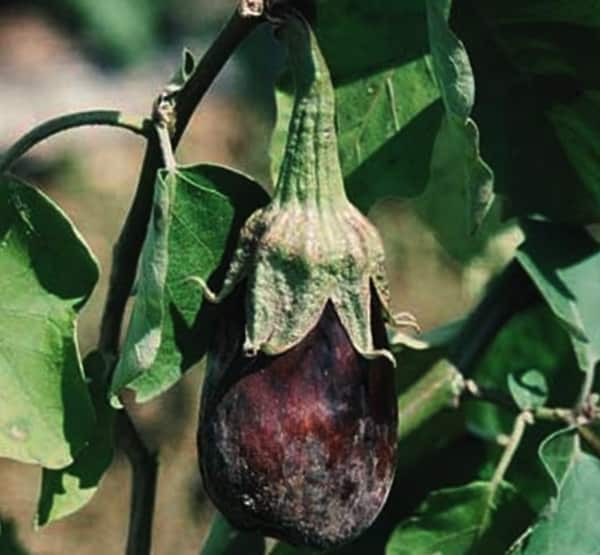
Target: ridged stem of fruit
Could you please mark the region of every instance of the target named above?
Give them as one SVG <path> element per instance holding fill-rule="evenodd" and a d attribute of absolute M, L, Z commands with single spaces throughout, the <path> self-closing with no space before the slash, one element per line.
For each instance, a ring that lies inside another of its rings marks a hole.
<path fill-rule="evenodd" d="M 330 74 L 314 35 L 307 22 L 296 12 L 292 12 L 284 21 L 280 29 L 280 36 L 289 53 L 291 66 L 295 82 L 296 93 L 286 147 L 286 154 L 280 173 L 274 196 L 274 201 L 285 202 L 295 199 L 305 204 L 314 203 L 318 205 L 346 199 L 338 153 L 337 142 L 335 131 L 335 96 Z"/>

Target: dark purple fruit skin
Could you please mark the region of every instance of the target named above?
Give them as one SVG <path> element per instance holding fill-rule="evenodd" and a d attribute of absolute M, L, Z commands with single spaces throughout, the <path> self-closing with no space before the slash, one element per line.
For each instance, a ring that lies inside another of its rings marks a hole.
<path fill-rule="evenodd" d="M 388 495 L 394 475 L 396 459 L 397 415 L 393 369 L 385 357 L 367 361 L 355 351 L 331 304 L 327 305 L 317 326 L 294 348 L 278 356 L 246 358 L 242 355 L 243 320 L 240 316 L 242 301 L 238 297 L 223 313 L 209 354 L 208 371 L 203 391 L 198 440 L 200 467 L 207 492 L 218 509 L 238 528 L 257 530 L 290 543 L 326 549 L 348 542 L 365 530 L 378 515 Z M 385 331 L 378 306 L 374 306 L 373 329 L 376 348 L 386 346 Z"/>

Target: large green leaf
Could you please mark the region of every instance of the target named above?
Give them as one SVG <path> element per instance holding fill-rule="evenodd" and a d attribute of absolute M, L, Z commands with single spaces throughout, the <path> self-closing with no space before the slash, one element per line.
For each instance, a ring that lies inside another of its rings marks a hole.
<path fill-rule="evenodd" d="M 600 50 L 600 23 L 597 6 L 588 0 L 572 0 L 568 2 L 553 0 L 538 0 L 531 2 L 516 0 L 492 0 L 485 2 L 456 0 L 453 12 L 453 26 L 466 44 L 473 64 L 477 87 L 476 118 L 482 131 L 482 145 L 485 156 L 495 170 L 497 191 L 508 196 L 508 214 L 542 214 L 553 219 L 578 223 L 598 221 L 600 217 L 600 74 L 594 55 L 589 54 Z"/>
<path fill-rule="evenodd" d="M 417 516 L 400 525 L 395 531 L 389 541 L 386 550 L 386 555 L 461 555 L 485 553 L 487 555 L 503 554 L 510 543 L 519 533 L 529 517 L 529 511 L 516 495 L 516 491 L 510 484 L 503 482 L 496 486 L 489 482 L 474 482 L 465 486 L 437 491 L 432 493 L 421 507 Z"/>
<path fill-rule="evenodd" d="M 90 294 L 98 278 L 98 269 L 95 260 L 81 237 L 62 211 L 45 195 L 12 177 L 1 177 L 0 182 L 0 455 L 30 463 L 39 463 L 48 468 L 60 468 L 68 465 L 89 440 L 94 421 L 93 408 L 84 378 L 75 335 L 77 313 Z"/>
<path fill-rule="evenodd" d="M 96 411 L 96 421 L 94 431 L 88 444 L 76 455 L 75 460 L 70 466 L 59 470 L 42 469 L 42 482 L 37 511 L 36 524 L 42 526 L 69 515 L 83 507 L 94 495 L 104 474 L 110 465 L 113 455 L 113 424 L 115 412 L 108 402 L 106 388 L 106 368 L 104 360 L 99 352 L 91 352 L 84 361 L 85 372 L 90 384 L 90 388 Z"/>
<path fill-rule="evenodd" d="M 482 160 L 479 150 L 479 131 L 471 115 L 475 98 L 475 85 L 470 62 L 463 44 L 450 29 L 447 20 L 451 2 L 441 2 L 437 0 L 427 0 L 427 7 L 429 35 L 433 65 L 446 111 L 447 126 L 440 131 L 447 129 L 447 141 L 455 145 L 459 145 L 453 162 L 457 170 L 457 179 L 453 187 L 462 192 L 467 199 L 465 210 L 466 227 L 469 232 L 473 232 L 480 226 L 490 207 L 493 200 L 493 173 L 487 164 Z M 435 168 L 435 159 L 431 165 Z"/>
<path fill-rule="evenodd" d="M 456 181 L 451 185 L 460 189 L 462 201 L 460 217 L 479 224 L 490 204 L 492 173 L 479 156 L 477 128 L 470 116 L 474 94 L 472 75 L 466 51 L 450 30 L 446 20 L 450 2 L 419 2 L 412 0 L 391 3 L 379 0 L 366 4 L 357 0 L 341 0 L 332 3 L 322 0 L 317 3 L 316 31 L 336 88 L 337 126 L 341 162 L 348 193 L 352 201 L 365 212 L 379 199 L 390 196 L 413 197 L 423 192 L 433 176 L 432 171 L 434 147 L 443 118 L 451 120 L 452 134 L 443 133 L 443 142 L 452 141 L 455 148 L 452 162 L 456 168 Z M 275 180 L 281 160 L 293 99 L 291 82 L 284 78 L 277 94 L 278 119 L 273 135 L 271 153 Z"/>
<path fill-rule="evenodd" d="M 600 285 L 600 247 L 583 229 L 566 225 L 535 221 L 527 221 L 524 225 L 526 240 L 519 250 L 517 256 L 521 264 L 531 277 L 555 315 L 564 324 L 570 335 L 580 367 L 585 372 L 591 372 L 600 359 L 600 295 L 598 294 Z"/>
<path fill-rule="evenodd" d="M 472 293 L 494 272 L 503 266 L 512 255 L 520 237 L 514 222 L 502 223 L 499 204 L 490 205 L 492 172 L 479 155 L 479 134 L 471 116 L 473 93 L 469 61 L 462 44 L 451 31 L 445 19 L 450 2 L 432 3 L 429 7 L 426 2 L 401 1 L 393 3 L 323 2 L 318 3 L 317 33 L 332 73 L 336 90 L 337 121 L 340 155 L 348 194 L 351 200 L 365 212 L 382 200 L 392 197 L 405 198 L 401 211 L 408 214 L 405 222 L 414 222 L 405 239 L 397 239 L 398 248 L 409 249 L 414 245 L 413 235 L 426 235 L 445 262 L 448 255 L 461 266 L 461 278 Z M 275 175 L 281 155 L 291 107 L 290 86 L 285 86 L 277 93 L 278 117 L 271 150 Z M 378 21 L 379 27 L 364 27 L 359 18 Z M 385 35 L 388 46 L 381 41 Z"/>
<path fill-rule="evenodd" d="M 150 400 L 175 383 L 187 368 L 203 356 L 210 336 L 214 307 L 203 302 L 203 294 L 199 287 L 188 280 L 189 276 L 198 276 L 205 280 L 217 271 L 213 281 L 218 284 L 228 258 L 225 253 L 235 246 L 239 229 L 250 214 L 269 199 L 265 192 L 251 179 L 230 169 L 212 165 L 179 168 L 172 176 L 162 170 L 157 177 L 153 213 L 142 254 L 136 299 L 121 358 L 115 371 L 111 388 L 113 404 L 118 405 L 117 395 L 124 387 L 135 391 L 139 402 Z"/>
<path fill-rule="evenodd" d="M 540 450 L 540 455 L 557 488 L 557 497 L 553 499 L 528 538 L 527 545 L 519 552 L 525 555 L 562 555 L 569 553 L 580 555 L 597 555 L 600 544 L 600 528 L 597 524 L 597 516 L 600 512 L 600 496 L 596 495 L 600 487 L 600 460 L 581 451 L 576 433 L 572 431 L 562 431 L 549 437 Z"/>

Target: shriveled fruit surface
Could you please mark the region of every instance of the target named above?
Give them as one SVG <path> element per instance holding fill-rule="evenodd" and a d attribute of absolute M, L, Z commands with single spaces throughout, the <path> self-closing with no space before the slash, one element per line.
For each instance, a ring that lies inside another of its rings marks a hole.
<path fill-rule="evenodd" d="M 281 355 L 245 358 L 242 351 L 244 323 L 239 293 L 226 301 L 209 356 L 207 381 L 204 390 L 198 438 L 201 470 L 210 496 L 217 506 L 237 527 L 257 529 L 290 542 L 326 548 L 351 540 L 367 528 L 378 514 L 389 492 L 395 468 L 397 416 L 394 392 L 394 374 L 389 361 L 383 357 L 367 360 L 357 354 L 329 302 L 318 324 L 298 345 Z M 373 306 L 373 329 L 375 346 L 385 347 L 385 334 L 378 307 Z"/>

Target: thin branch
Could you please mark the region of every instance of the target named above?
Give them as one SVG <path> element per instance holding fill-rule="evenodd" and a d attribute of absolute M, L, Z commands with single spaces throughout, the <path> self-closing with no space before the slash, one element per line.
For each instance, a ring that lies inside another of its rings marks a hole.
<path fill-rule="evenodd" d="M 144 118 L 126 115 L 119 111 L 109 110 L 94 110 L 63 115 L 47 121 L 37 126 L 19 139 L 0 158 L 0 174 L 5 172 L 22 156 L 35 145 L 56 134 L 69 129 L 85 126 L 110 126 L 122 128 L 143 136 L 148 137 L 152 130 L 151 122 Z"/>
<path fill-rule="evenodd" d="M 119 412 L 117 420 L 117 436 L 120 445 L 130 462 L 132 474 L 129 525 L 129 531 L 126 549 L 126 555 L 148 555 L 151 551 L 152 526 L 153 520 L 158 470 L 158 462 L 156 454 L 149 451 L 142 441 L 128 412 L 124 410 Z"/>
<path fill-rule="evenodd" d="M 509 466 L 513 459 L 524 434 L 527 425 L 533 423 L 533 417 L 530 412 L 526 411 L 519 414 L 515 420 L 514 426 L 503 453 L 491 480 L 491 491 L 495 491 L 503 479 Z"/>
<path fill-rule="evenodd" d="M 588 402 L 590 395 L 592 395 L 595 378 L 596 367 L 590 371 L 586 372 L 577 403 L 577 407 L 581 409 L 585 407 Z"/>
<path fill-rule="evenodd" d="M 586 442 L 595 453 L 596 455 L 600 457 L 600 438 L 595 434 L 593 430 L 585 426 L 581 426 L 578 428 L 578 432 L 580 435 Z"/>
<path fill-rule="evenodd" d="M 154 182 L 157 170 L 162 166 L 162 156 L 159 141 L 155 138 L 148 141 L 147 147 L 135 195 L 119 238 L 114 249 L 108 296 L 104 310 L 99 341 L 101 349 L 113 364 L 117 357 L 123 314 L 135 277 L 139 258 L 151 212 Z M 178 93 L 176 102 L 176 125 L 172 140 L 173 149 L 176 149 L 196 107 L 214 80 L 233 52 L 258 23 L 256 18 L 244 18 L 236 11 L 198 64 L 183 89 Z"/>
<path fill-rule="evenodd" d="M 449 407 L 457 407 L 460 396 L 469 382 L 465 382 L 464 377 L 471 374 L 480 358 L 505 323 L 515 314 L 529 307 L 539 299 L 539 295 L 521 267 L 514 260 L 491 286 L 489 291 L 468 318 L 462 330 L 454 342 L 448 357 L 438 362 L 419 381 L 399 397 L 399 437 L 405 437 L 438 412 Z M 503 403 L 512 403 L 504 399 Z"/>
<path fill-rule="evenodd" d="M 114 249 L 109 288 L 102 318 L 99 342 L 99 348 L 112 371 L 118 358 L 120 336 L 125 308 L 136 274 L 139 258 L 150 218 L 155 177 L 163 162 L 160 142 L 157 134 L 152 134 L 149 139 L 134 199 Z M 155 454 L 150 451 L 141 439 L 126 409 L 120 419 L 119 432 L 123 434 L 124 448 L 132 466 L 132 509 L 130 518 L 127 547 L 127 555 L 150 555 L 151 537 L 158 464 Z M 176 97 L 175 127 L 172 139 L 172 148 L 176 148 L 196 107 L 216 76 L 242 41 L 258 23 L 257 18 L 243 18 L 237 10 L 196 67 L 191 77 Z"/>

